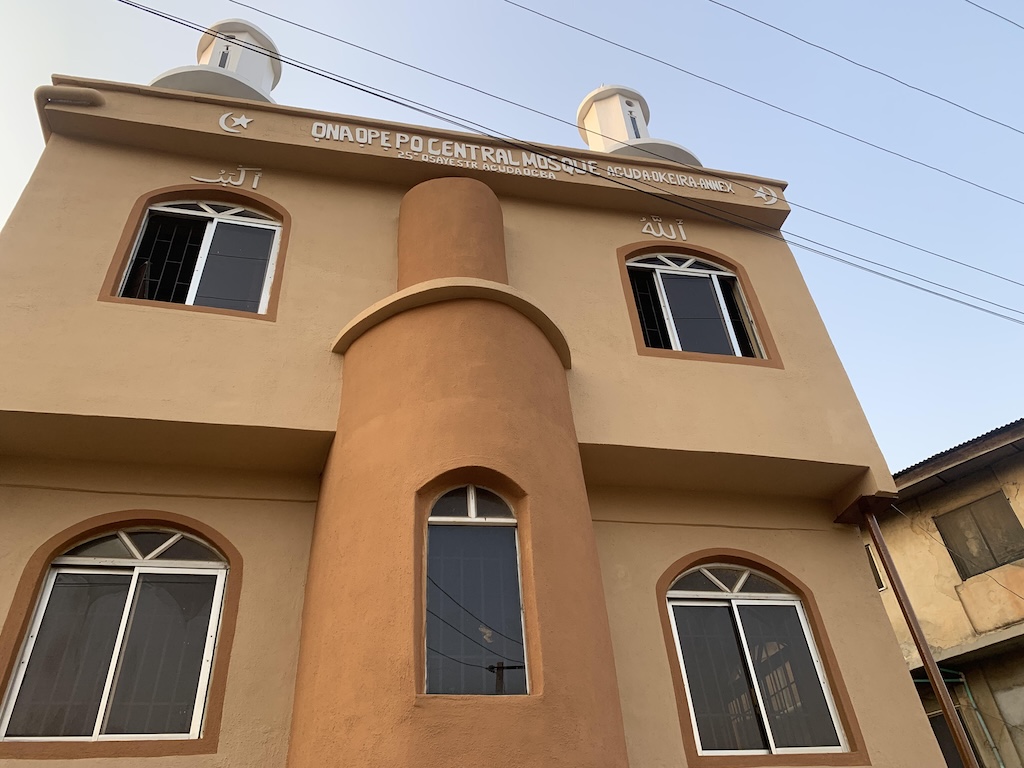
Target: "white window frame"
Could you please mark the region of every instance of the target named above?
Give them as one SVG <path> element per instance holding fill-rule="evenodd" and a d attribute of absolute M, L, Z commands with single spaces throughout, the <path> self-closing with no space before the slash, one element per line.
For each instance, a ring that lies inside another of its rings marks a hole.
<path fill-rule="evenodd" d="M 714 568 L 738 568 L 733 565 L 722 563 L 707 565 L 684 572 L 677 579 L 691 572 L 699 570 L 722 590 L 721 594 L 708 591 L 670 590 L 667 594 L 669 617 L 683 681 L 692 730 L 699 755 L 728 756 L 780 754 L 811 754 L 844 753 L 850 751 L 835 701 L 801 599 L 767 574 L 751 569 L 741 577 L 733 588 L 729 589 L 707 569 Z M 729 607 L 740 644 L 742 655 L 755 697 L 752 703 L 769 745 L 768 750 L 721 750 L 703 749 L 688 679 L 686 666 L 673 610 L 674 606 L 710 606 Z M 750 655 L 749 648 L 738 606 L 751 604 L 794 606 L 803 630 L 805 641 L 809 650 L 840 745 L 828 747 L 776 747 L 757 677 Z M 751 572 L 787 590 L 787 594 L 771 593 L 739 593 Z"/>
<path fill-rule="evenodd" d="M 208 696 L 209 681 L 222 617 L 224 592 L 228 569 L 228 564 L 191 560 L 154 560 L 165 550 L 184 537 L 183 533 L 147 527 L 146 531 L 162 530 L 173 534 L 169 540 L 143 557 L 125 533 L 136 529 L 117 530 L 117 536 L 138 559 L 117 558 L 57 557 L 51 563 L 29 629 L 18 656 L 18 662 L 0 710 L 0 742 L 83 742 L 106 741 L 179 740 L 199 739 L 202 733 Z M 133 610 L 140 575 L 153 573 L 215 575 L 216 579 L 209 621 L 190 727 L 188 733 L 143 734 L 103 734 L 116 675 L 119 668 L 129 621 Z M 62 573 L 131 575 L 131 579 L 98 707 L 92 735 L 86 736 L 6 736 L 7 731 L 57 575 Z M 194 538 L 208 548 L 210 544 Z M 106 533 L 96 538 L 102 538 L 110 534 Z"/>
<path fill-rule="evenodd" d="M 190 282 L 190 286 L 184 305 L 193 307 L 217 225 L 222 222 L 275 231 L 272 243 L 258 309 L 254 314 L 266 314 L 269 304 L 271 291 L 275 276 L 282 229 L 282 224 L 261 212 L 244 206 L 231 205 L 230 210 L 219 212 L 210 205 L 226 206 L 231 204 L 214 201 L 180 200 L 172 202 L 151 205 L 147 209 L 132 249 L 132 253 L 118 287 L 117 296 L 122 297 L 149 222 L 151 212 L 160 213 L 206 221 L 206 228 Z M 239 215 L 242 211 L 258 214 L 260 219 Z M 197 205 L 204 210 L 198 211 L 178 206 Z M 178 302 L 158 302 L 172 304 Z"/>
<path fill-rule="evenodd" d="M 714 270 L 691 266 L 696 262 L 711 264 L 708 258 L 679 253 L 645 254 L 626 261 L 627 269 L 642 268 L 653 271 L 662 315 L 673 350 L 684 351 L 679 340 L 675 322 L 662 277 L 666 273 L 710 278 L 717 301 L 720 318 L 729 338 L 733 356 L 744 357 L 731 321 L 720 281 L 720 277 L 729 277 L 736 281 L 738 302 L 749 332 L 749 341 L 754 353 L 753 359 L 765 359 L 766 355 L 738 276 L 734 272 L 716 265 Z M 662 263 L 656 264 L 643 262 L 657 258 Z M 671 259 L 682 260 L 682 264 L 676 264 Z"/>
<path fill-rule="evenodd" d="M 455 526 L 476 525 L 502 527 L 513 527 L 516 531 L 514 536 L 520 608 L 520 624 L 523 641 L 523 661 L 527 696 L 531 694 L 530 663 L 526 639 L 525 610 L 518 522 L 513 508 L 503 496 L 488 488 L 479 487 L 500 498 L 510 512 L 511 517 L 477 517 L 476 491 L 479 486 L 469 484 L 451 487 L 439 494 L 432 503 L 431 510 L 446 493 L 466 487 L 469 517 L 438 516 L 430 515 L 427 522 L 428 532 L 425 543 L 423 572 L 428 577 L 424 579 L 425 586 L 429 579 L 428 563 L 429 537 L 429 529 L 430 525 L 443 526 Z M 426 598 L 424 594 L 424 662 L 426 662 L 428 650 L 426 646 Z M 427 665 L 424 663 L 423 677 L 423 691 L 427 691 Z M 428 694 L 442 696 L 451 694 Z"/>

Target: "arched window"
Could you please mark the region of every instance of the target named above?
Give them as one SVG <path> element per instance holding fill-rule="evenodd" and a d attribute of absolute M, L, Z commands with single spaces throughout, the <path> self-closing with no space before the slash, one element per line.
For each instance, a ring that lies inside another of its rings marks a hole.
<path fill-rule="evenodd" d="M 227 568 L 224 557 L 200 539 L 171 529 L 125 528 L 76 545 L 53 560 L 3 705 L 0 734 L 4 740 L 107 740 L 147 738 L 184 739 L 201 736 L 207 688 L 216 640 Z"/>
<path fill-rule="evenodd" d="M 764 357 L 764 352 L 735 274 L 718 265 L 691 255 L 668 253 L 635 257 L 627 262 L 627 270 L 646 347 L 747 357 Z"/>
<path fill-rule="evenodd" d="M 494 492 L 470 484 L 444 493 L 433 505 L 428 522 L 426 604 L 426 692 L 434 694 L 526 694 L 528 690 L 518 560 L 516 519 L 510 506 Z"/>
<path fill-rule="evenodd" d="M 772 577 L 742 566 L 714 564 L 693 568 L 676 579 L 668 589 L 668 604 L 698 750 L 702 754 L 785 754 L 847 751 L 847 745 L 800 598 Z"/>
<path fill-rule="evenodd" d="M 231 203 L 215 202 L 178 201 L 151 205 L 148 209 L 128 265 L 116 293 L 120 297 L 235 310 L 260 314 L 267 313 L 282 225 L 263 213 Z"/>

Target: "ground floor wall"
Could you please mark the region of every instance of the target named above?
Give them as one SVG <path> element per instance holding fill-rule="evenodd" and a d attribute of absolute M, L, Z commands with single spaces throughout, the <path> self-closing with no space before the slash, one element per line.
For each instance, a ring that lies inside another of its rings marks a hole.
<path fill-rule="evenodd" d="M 50 768 L 97 768 L 101 766 L 142 764 L 163 768 L 272 768 L 285 766 L 293 696 L 303 594 L 319 479 L 246 472 L 131 465 L 10 460 L 0 456 L 0 620 L 8 620 L 27 566 L 45 543 L 94 519 L 167 519 L 173 528 L 177 520 L 218 537 L 245 568 L 230 567 L 227 590 L 240 585 L 229 657 L 218 647 L 214 665 L 228 664 L 215 753 L 136 757 L 71 759 L 12 754 L 12 742 L 0 743 L 0 766 L 46 766 Z M 3 631 L 10 634 L 10 620 Z"/>
<path fill-rule="evenodd" d="M 922 768 L 943 763 L 880 600 L 856 529 L 832 524 L 826 505 L 806 501 L 638 489 L 590 487 L 589 491 L 613 640 L 630 764 L 647 768 L 728 765 L 869 765 L 890 768 Z M 715 558 L 720 551 L 722 560 L 740 558 L 782 575 L 806 592 L 802 597 L 814 630 L 852 751 L 846 754 L 736 757 L 728 758 L 695 755 L 690 721 L 680 716 L 679 689 L 671 638 L 666 640 L 665 615 L 658 586 L 675 577 L 693 555 Z"/>

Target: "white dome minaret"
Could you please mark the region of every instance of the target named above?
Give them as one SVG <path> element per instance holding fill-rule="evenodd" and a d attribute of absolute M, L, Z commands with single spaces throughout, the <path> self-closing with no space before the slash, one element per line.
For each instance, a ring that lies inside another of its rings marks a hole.
<path fill-rule="evenodd" d="M 282 76 L 278 49 L 268 35 L 251 23 L 238 19 L 228 19 L 212 25 L 201 37 L 197 52 L 197 65 L 176 68 L 162 74 L 152 82 L 152 86 L 274 103 L 270 93 Z"/>
<path fill-rule="evenodd" d="M 666 140 L 651 138 L 648 129 L 650 110 L 644 97 L 634 90 L 621 86 L 601 86 L 586 96 L 577 111 L 577 126 L 581 136 L 591 150 L 623 155 L 629 155 L 653 160 L 666 159 L 686 165 L 702 166 L 695 155 L 686 148 Z"/>

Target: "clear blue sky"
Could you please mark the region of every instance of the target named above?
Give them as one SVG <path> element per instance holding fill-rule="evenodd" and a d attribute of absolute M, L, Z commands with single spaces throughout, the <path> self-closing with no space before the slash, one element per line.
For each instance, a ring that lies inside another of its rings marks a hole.
<path fill-rule="evenodd" d="M 460 0 L 324 3 L 311 0 L 253 0 L 250 4 L 571 121 L 581 98 L 599 84 L 624 84 L 643 92 L 651 106 L 651 133 L 693 149 L 707 167 L 786 179 L 790 200 L 1023 282 L 1022 206 L 903 161 L 538 18 L 499 0 Z M 819 52 L 705 0 L 578 3 L 567 0 L 521 0 L 526 4 L 707 77 L 1023 200 L 1024 136 L 964 113 Z M 994 318 L 795 249 L 803 273 L 893 471 L 1024 415 L 1024 326 Z M 789 0 L 775 3 L 723 0 L 734 7 L 1024 131 L 1024 102 L 1020 97 L 1024 32 L 960 0 Z M 2 30 L 3 112 L 0 122 L 0 220 L 6 220 L 43 147 L 31 93 L 54 72 L 140 84 L 175 66 L 193 63 L 198 34 L 109 0 L 7 0 Z M 226 17 L 246 17 L 270 33 L 284 54 L 532 141 L 580 147 L 575 128 L 529 113 L 297 29 L 225 0 L 152 0 L 151 5 L 205 25 Z M 1024 288 L 973 272 L 797 209 L 785 230 L 1024 311 Z M 279 103 L 419 124 L 439 124 L 409 110 L 287 67 L 274 96 Z M 1024 24 L 1024 8 L 1012 0 L 979 0 L 984 5 Z"/>

